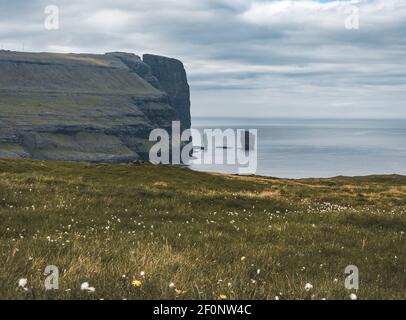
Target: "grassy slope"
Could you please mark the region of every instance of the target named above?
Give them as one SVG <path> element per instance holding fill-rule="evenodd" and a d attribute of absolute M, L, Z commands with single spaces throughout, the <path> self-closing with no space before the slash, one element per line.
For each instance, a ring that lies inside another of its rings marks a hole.
<path fill-rule="evenodd" d="M 4 158 L 29 157 L 39 159 L 79 159 L 96 161 L 100 159 L 128 157 L 133 159 L 145 152 L 143 145 L 147 143 L 145 137 L 152 127 L 165 128 L 170 126 L 170 119 L 176 117 L 175 111 L 167 103 L 163 93 L 155 88 L 136 74 L 130 71 L 119 59 L 109 55 L 34 53 L 0 51 L 0 155 Z M 93 140 L 103 141 L 103 149 L 99 143 L 92 143 Z M 124 133 L 129 139 L 121 139 Z M 107 138 L 109 147 L 104 146 Z"/>
<path fill-rule="evenodd" d="M 374 298 L 406 299 L 405 269 L 406 253 L 406 178 L 398 176 L 294 181 L 252 177 L 240 177 L 205 174 L 179 168 L 123 165 L 92 165 L 76 163 L 19 161 L 0 161 L 0 298 L 36 299 L 49 298 L 182 299 L 217 298 L 222 294 L 231 299 L 272 299 L 277 295 L 283 299 L 307 298 L 304 287 L 308 281 L 314 285 L 314 299 L 348 299 L 349 293 L 344 287 L 344 268 L 351 263 L 360 268 L 361 287 L 358 293 L 359 299 Z M 43 288 L 45 265 L 56 264 L 60 269 L 60 291 L 46 293 Z M 18 278 L 29 278 L 28 292 L 16 289 Z M 86 280 L 97 289 L 95 293 L 79 291 L 80 284 Z M 136 288 L 130 284 L 133 279 L 141 279 L 142 285 Z M 180 293 L 167 286 L 173 281 Z M 145 278 L 138 276 L 141 271 L 147 272 Z M 255 269 L 261 269 L 259 276 Z"/>

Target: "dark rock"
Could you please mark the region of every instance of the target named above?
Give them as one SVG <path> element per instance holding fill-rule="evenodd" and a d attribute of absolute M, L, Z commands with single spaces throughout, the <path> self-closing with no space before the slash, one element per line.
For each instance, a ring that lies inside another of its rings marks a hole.
<path fill-rule="evenodd" d="M 136 160 L 131 163 L 133 165 L 139 166 L 144 165 L 148 163 L 149 163 L 149 162 L 141 160 Z"/>
<path fill-rule="evenodd" d="M 184 130 L 191 127 L 190 98 L 190 90 L 185 69 L 183 65 L 179 60 L 150 54 L 145 54 L 143 57 L 143 62 L 150 66 L 153 75 L 159 82 L 160 86 L 155 88 L 165 91 L 169 96 L 169 103 L 174 107 L 178 114 L 179 119 L 181 123 L 181 129 Z"/>
<path fill-rule="evenodd" d="M 254 149 L 255 147 L 255 135 L 251 133 L 252 132 L 245 130 L 241 137 L 241 142 L 242 146 L 245 150 L 246 151 L 250 151 Z"/>

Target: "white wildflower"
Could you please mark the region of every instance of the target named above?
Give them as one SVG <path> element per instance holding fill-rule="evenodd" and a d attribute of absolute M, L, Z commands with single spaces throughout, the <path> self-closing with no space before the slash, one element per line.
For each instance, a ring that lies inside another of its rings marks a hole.
<path fill-rule="evenodd" d="M 19 287 L 25 288 L 28 283 L 28 280 L 25 278 L 21 278 L 23 279 L 19 279 L 18 284 Z"/>
<path fill-rule="evenodd" d="M 95 292 L 95 288 L 94 287 L 90 287 L 90 286 L 88 282 L 84 282 L 83 284 L 82 282 L 80 289 L 81 287 L 82 292 L 83 291 Z"/>
<path fill-rule="evenodd" d="M 89 287 L 89 283 L 87 282 L 85 282 L 81 284 L 81 290 L 87 290 Z"/>
<path fill-rule="evenodd" d="M 311 291 L 313 289 L 313 285 L 309 283 L 306 284 L 304 289 L 306 289 L 304 290 L 308 292 Z"/>

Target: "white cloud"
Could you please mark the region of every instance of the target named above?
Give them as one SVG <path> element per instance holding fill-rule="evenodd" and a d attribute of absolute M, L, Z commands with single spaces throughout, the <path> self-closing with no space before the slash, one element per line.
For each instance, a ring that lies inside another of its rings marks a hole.
<path fill-rule="evenodd" d="M 89 13 L 88 17 L 86 17 L 84 21 L 84 25 L 93 28 L 101 30 L 110 32 L 119 30 L 127 27 L 130 25 L 132 18 L 131 14 L 122 10 L 112 9 L 101 9 L 103 10 L 98 10 L 94 12 Z"/>
<path fill-rule="evenodd" d="M 253 2 L 249 8 L 240 15 L 241 19 L 250 24 L 266 26 L 279 26 L 296 28 L 298 26 L 305 28 L 310 28 L 314 27 L 327 28 L 342 29 L 344 25 L 344 21 L 358 8 L 360 12 L 360 19 L 367 25 L 385 24 L 387 25 L 402 21 L 406 18 L 406 2 L 403 0 L 377 0 L 373 1 L 363 0 L 339 1 L 324 2 L 301 0 L 280 0 L 282 1 L 260 2 Z"/>
<path fill-rule="evenodd" d="M 146 52 L 176 57 L 184 61 L 188 71 L 193 95 L 193 113 L 201 115 L 226 115 L 231 111 L 241 115 L 257 116 L 290 115 L 305 112 L 310 116 L 324 112 L 331 115 L 341 115 L 344 109 L 351 114 L 406 116 L 406 109 L 403 103 L 406 99 L 405 81 L 406 77 L 406 0 L 331 1 L 324 3 L 316 1 L 214 0 L 89 0 L 53 0 L 60 9 L 60 30 L 53 32 L 45 30 L 43 26 L 45 6 L 50 2 L 46 0 L 2 0 L 0 7 L 0 41 L 6 49 L 21 50 L 23 41 L 26 50 L 34 51 L 85 52 L 130 51 L 140 55 Z M 360 30 L 345 30 L 344 25 L 348 5 L 360 7 Z"/>

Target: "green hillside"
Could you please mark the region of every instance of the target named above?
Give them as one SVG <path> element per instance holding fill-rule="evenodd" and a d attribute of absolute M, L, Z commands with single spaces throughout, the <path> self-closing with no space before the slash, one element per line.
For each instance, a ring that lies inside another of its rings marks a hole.
<path fill-rule="evenodd" d="M 151 67 L 142 61 L 140 57 L 127 53 L 109 53 L 101 55 L 83 54 L 25 53 L 0 50 L 0 158 L 13 159 L 69 160 L 97 162 L 130 162 L 144 157 L 149 152 L 147 147 L 149 134 L 155 128 L 170 129 L 172 121 L 179 120 L 179 115 L 175 109 L 178 105 L 171 105 L 169 93 L 158 89 L 159 81 L 151 74 Z M 173 83 L 174 92 L 181 92 L 177 83 Z M 173 61 L 164 57 L 157 57 L 158 61 Z M 177 68 L 184 72 L 182 63 L 178 62 Z"/>

